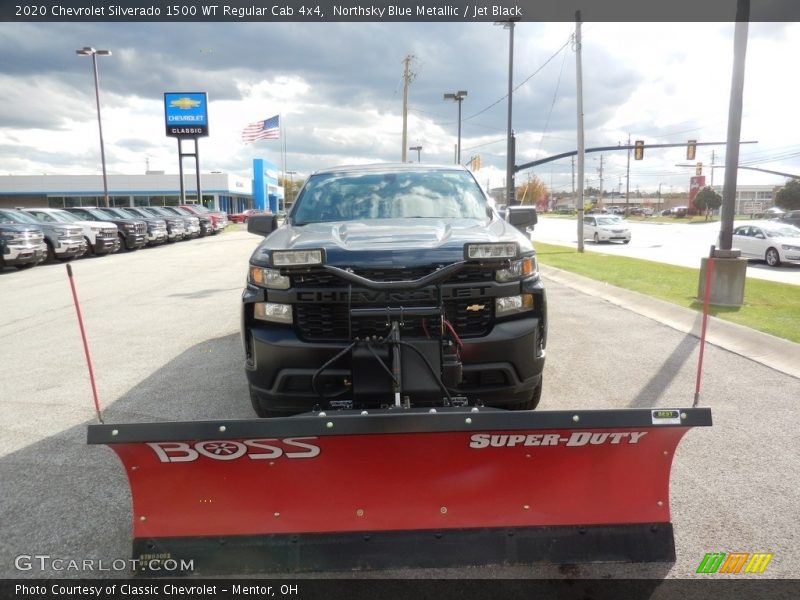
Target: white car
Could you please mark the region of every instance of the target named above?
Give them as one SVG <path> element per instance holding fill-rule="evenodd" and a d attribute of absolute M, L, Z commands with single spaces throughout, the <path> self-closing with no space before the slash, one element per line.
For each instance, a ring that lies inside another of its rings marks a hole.
<path fill-rule="evenodd" d="M 583 218 L 583 239 L 590 238 L 596 243 L 607 241 L 621 241 L 625 244 L 629 243 L 631 239 L 631 232 L 627 223 L 623 220 L 615 216 L 611 216 L 601 215 L 597 216 L 591 215 Z"/>
<path fill-rule="evenodd" d="M 763 260 L 770 266 L 777 267 L 783 262 L 800 263 L 800 228 L 784 223 L 771 221 L 765 222 L 739 223 L 734 229 L 732 239 L 733 248 L 740 250 L 743 258 Z"/>

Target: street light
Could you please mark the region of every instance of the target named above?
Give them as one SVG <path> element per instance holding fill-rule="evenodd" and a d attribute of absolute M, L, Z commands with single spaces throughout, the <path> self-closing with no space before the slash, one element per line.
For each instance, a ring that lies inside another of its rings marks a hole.
<path fill-rule="evenodd" d="M 422 147 L 421 145 L 417 145 L 419 146 L 409 147 L 409 150 L 414 151 L 416 151 L 418 155 L 418 164 L 420 161 L 420 155 Z"/>
<path fill-rule="evenodd" d="M 455 100 L 458 104 L 458 135 L 456 157 L 456 164 L 461 164 L 461 104 L 463 100 L 467 95 L 467 91 L 461 90 L 454 93 L 444 93 L 444 100 Z"/>
<path fill-rule="evenodd" d="M 96 56 L 111 56 L 111 52 L 107 50 L 97 50 L 91 47 L 85 47 L 76 51 L 76 55 L 92 57 L 97 113 L 99 133 L 101 157 L 103 179 L 104 199 L 105 207 L 109 206 L 109 200 L 107 178 L 105 157 L 102 125 L 100 109 L 98 74 Z"/>
<path fill-rule="evenodd" d="M 512 18 L 505 21 L 495 22 L 495 25 L 499 25 L 509 30 L 509 57 L 508 80 L 508 102 L 507 133 L 507 157 L 506 180 L 506 191 L 507 203 L 509 206 L 515 203 L 514 166 L 515 158 L 514 154 L 515 152 L 512 125 L 512 105 L 513 83 L 513 65 L 514 31 L 515 22 L 520 18 Z"/>

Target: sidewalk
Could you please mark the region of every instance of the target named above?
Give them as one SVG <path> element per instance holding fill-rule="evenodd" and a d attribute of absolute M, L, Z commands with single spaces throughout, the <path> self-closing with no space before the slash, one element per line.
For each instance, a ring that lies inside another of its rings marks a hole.
<path fill-rule="evenodd" d="M 552 267 L 540 265 L 541 274 L 545 278 L 635 312 L 680 331 L 699 337 L 702 324 L 702 313 L 599 281 Z M 708 321 L 706 338 L 707 342 L 796 378 L 800 379 L 800 344 L 795 343 L 711 316 Z"/>

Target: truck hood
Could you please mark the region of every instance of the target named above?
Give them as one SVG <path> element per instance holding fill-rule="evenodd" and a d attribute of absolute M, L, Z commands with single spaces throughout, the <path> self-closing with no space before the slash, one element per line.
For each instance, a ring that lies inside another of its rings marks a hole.
<path fill-rule="evenodd" d="M 277 229 L 260 244 L 252 258 L 255 263 L 263 262 L 268 252 L 275 249 L 325 249 L 326 263 L 341 266 L 368 264 L 375 267 L 394 267 L 449 263 L 463 260 L 464 243 L 499 242 L 518 242 L 522 252 L 532 251 L 531 240 L 506 222 L 496 218 L 489 220 L 461 219 L 434 219 L 406 218 L 362 221 L 314 223 L 300 226 L 286 225 Z"/>

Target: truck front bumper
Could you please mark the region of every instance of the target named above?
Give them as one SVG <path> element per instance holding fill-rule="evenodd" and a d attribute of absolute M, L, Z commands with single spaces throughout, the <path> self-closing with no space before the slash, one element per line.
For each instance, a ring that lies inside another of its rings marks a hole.
<path fill-rule="evenodd" d="M 496 323 L 487 336 L 464 339 L 461 354 L 463 379 L 457 390 L 457 394 L 466 396 L 470 403 L 480 402 L 490 406 L 507 406 L 526 401 L 540 384 L 545 357 L 540 338 L 539 318 L 528 317 Z M 347 343 L 330 343 L 308 342 L 301 340 L 290 327 L 258 322 L 248 324 L 245 319 L 243 332 L 246 354 L 246 372 L 251 390 L 263 407 L 269 410 L 288 414 L 308 411 L 325 401 L 312 389 L 311 380 L 320 367 L 345 348 Z M 339 387 L 336 399 L 349 400 L 350 396 L 347 389 L 337 382 L 352 381 L 350 356 L 345 356 L 319 375 L 320 387 Z"/>
<path fill-rule="evenodd" d="M 42 242 L 38 244 L 20 243 L 21 244 L 13 243 L 8 244 L 3 247 L 3 264 L 8 266 L 21 265 L 40 262 L 46 259 L 47 253 L 46 243 Z"/>

